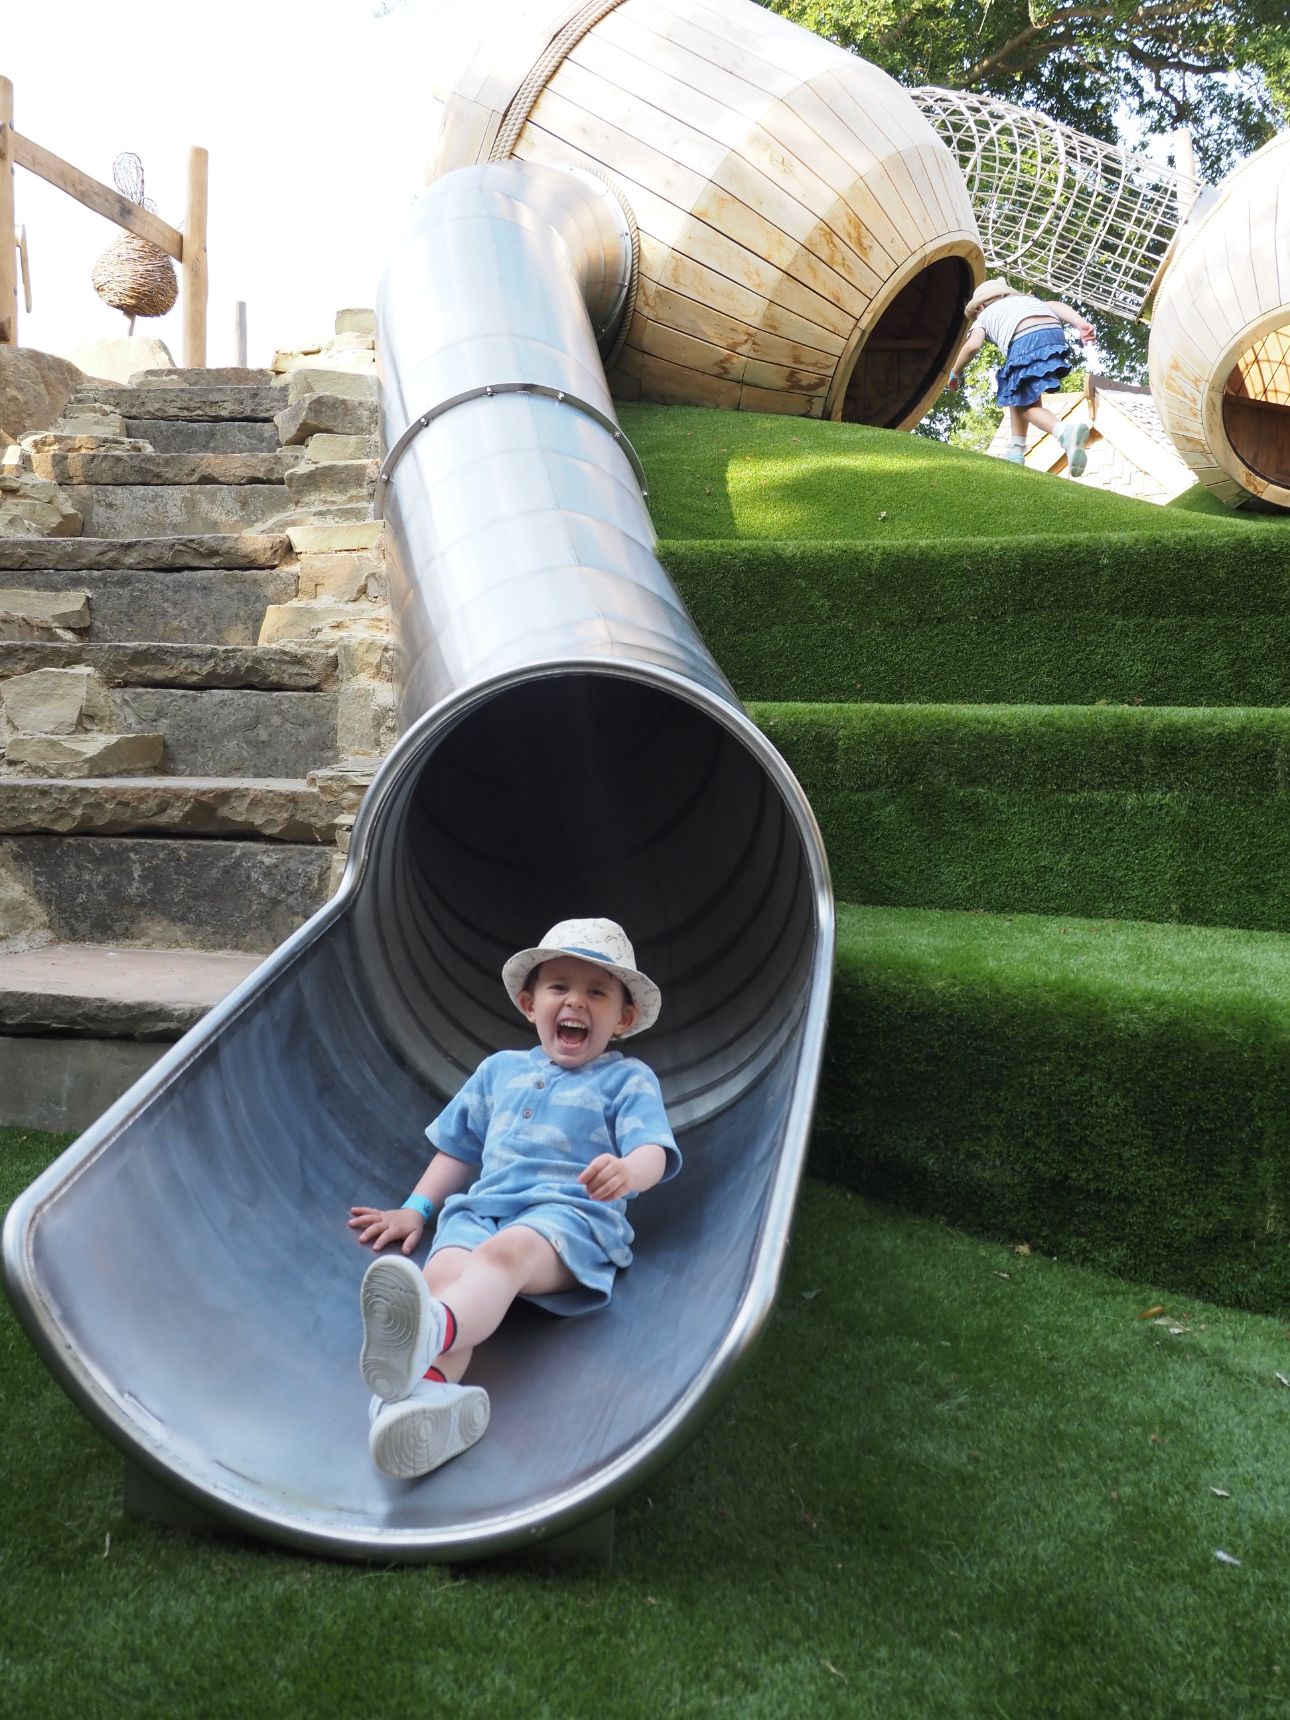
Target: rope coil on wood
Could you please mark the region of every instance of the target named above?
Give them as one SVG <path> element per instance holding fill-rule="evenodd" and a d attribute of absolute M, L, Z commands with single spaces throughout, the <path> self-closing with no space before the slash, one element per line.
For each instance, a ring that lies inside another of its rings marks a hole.
<path fill-rule="evenodd" d="M 550 77 L 581 39 L 604 17 L 621 4 L 623 0 L 591 0 L 554 37 L 520 87 L 507 110 L 489 153 L 489 161 L 509 160 L 520 134 Z"/>

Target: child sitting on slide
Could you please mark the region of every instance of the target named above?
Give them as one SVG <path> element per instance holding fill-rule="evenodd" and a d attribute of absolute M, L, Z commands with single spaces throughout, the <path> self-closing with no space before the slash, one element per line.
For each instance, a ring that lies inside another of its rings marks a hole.
<path fill-rule="evenodd" d="M 1006 459 L 1023 464 L 1029 424 L 1054 435 L 1066 452 L 1070 477 L 1079 478 L 1086 469 L 1089 428 L 1085 422 L 1065 425 L 1041 403 L 1043 394 L 1061 381 L 1072 370 L 1063 324 L 1074 328 L 1086 346 L 1095 340 L 1094 326 L 1065 303 L 1039 300 L 1014 288 L 1003 277 L 985 281 L 965 306 L 965 314 L 975 319 L 951 369 L 948 387 L 957 391 L 963 370 L 988 338 L 1006 355 L 996 377 L 996 401 L 1010 410 L 1011 434 Z"/>
<path fill-rule="evenodd" d="M 608 1303 L 616 1272 L 630 1263 L 633 1232 L 625 1216 L 627 1199 L 674 1175 L 681 1165 L 656 1076 L 645 1064 L 608 1046 L 653 1025 L 662 1006 L 658 987 L 636 967 L 633 949 L 621 927 L 607 919 L 581 919 L 556 924 L 539 946 L 516 953 L 501 970 L 508 995 L 537 1031 L 538 1043 L 531 1051 L 500 1051 L 488 1057 L 425 1132 L 436 1153 L 401 1209 L 353 1206 L 348 1223 L 374 1249 L 400 1243 L 402 1254 L 374 1261 L 363 1278 L 360 1300 L 364 1337 L 359 1369 L 372 1394 L 369 1447 L 377 1469 L 398 1479 L 424 1475 L 475 1443 L 487 1428 L 490 1401 L 482 1387 L 461 1385 L 474 1346 L 491 1336 L 518 1295 L 563 1315 L 587 1313 Z M 424 1274 L 408 1258 L 437 1209 L 441 1213 Z"/>

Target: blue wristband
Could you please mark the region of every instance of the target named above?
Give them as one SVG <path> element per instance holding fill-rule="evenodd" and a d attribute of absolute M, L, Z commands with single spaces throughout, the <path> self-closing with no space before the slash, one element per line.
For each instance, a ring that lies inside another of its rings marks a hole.
<path fill-rule="evenodd" d="M 435 1204 L 427 1197 L 413 1193 L 402 1204 L 402 1208 L 417 1211 L 425 1224 L 430 1221 L 436 1210 Z"/>

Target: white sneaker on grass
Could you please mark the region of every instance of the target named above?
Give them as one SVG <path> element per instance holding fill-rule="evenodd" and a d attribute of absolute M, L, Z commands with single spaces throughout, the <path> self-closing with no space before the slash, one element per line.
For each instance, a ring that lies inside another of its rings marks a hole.
<path fill-rule="evenodd" d="M 1090 433 L 1088 424 L 1082 423 L 1065 426 L 1059 434 L 1058 439 L 1067 456 L 1069 473 L 1072 478 L 1082 477 L 1087 465 L 1087 456 L 1086 447 Z"/>
<path fill-rule="evenodd" d="M 484 1388 L 421 1380 L 408 1397 L 390 1404 L 373 1399 L 368 1447 L 376 1468 L 393 1479 L 411 1479 L 431 1472 L 480 1440 L 488 1425 L 491 1404 Z"/>
<path fill-rule="evenodd" d="M 420 1269 L 403 1256 L 375 1260 L 363 1277 L 360 1298 L 364 1337 L 359 1369 L 368 1388 L 380 1399 L 390 1403 L 406 1399 L 442 1349 L 447 1323 L 445 1308 L 430 1292 Z"/>

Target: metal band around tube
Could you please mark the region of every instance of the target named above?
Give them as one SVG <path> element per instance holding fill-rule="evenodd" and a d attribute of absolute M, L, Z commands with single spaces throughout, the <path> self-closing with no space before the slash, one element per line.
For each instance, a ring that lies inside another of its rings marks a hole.
<path fill-rule="evenodd" d="M 629 439 L 611 417 L 586 400 L 547 384 L 508 382 L 477 387 L 449 397 L 411 422 L 387 454 L 379 473 L 374 506 L 374 519 L 381 520 L 384 514 L 384 499 L 393 471 L 406 447 L 418 433 L 436 419 L 459 405 L 476 399 L 508 394 L 533 394 L 549 398 L 580 411 L 605 429 L 623 449 L 630 463 L 644 499 L 648 502 L 649 492 L 644 468 Z"/>

